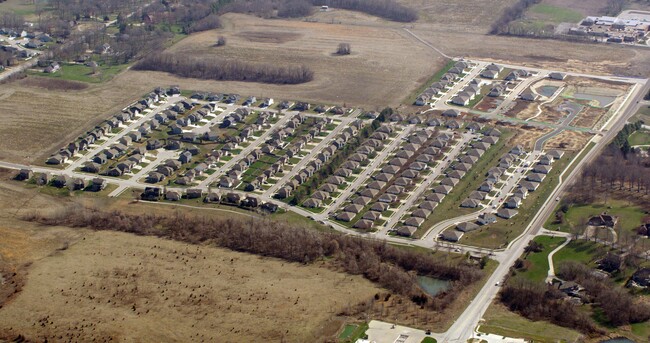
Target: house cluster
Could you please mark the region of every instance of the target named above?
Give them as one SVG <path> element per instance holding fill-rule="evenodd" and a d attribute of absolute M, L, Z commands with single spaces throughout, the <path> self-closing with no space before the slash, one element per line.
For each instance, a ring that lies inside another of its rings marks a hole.
<path fill-rule="evenodd" d="M 447 73 L 443 74 L 439 81 L 435 82 L 421 93 L 418 96 L 415 101 L 415 105 L 420 106 L 424 106 L 441 95 L 446 92 L 447 89 L 453 86 L 454 82 L 462 78 L 468 68 L 472 68 L 466 61 L 458 61 L 448 71 Z"/>
<path fill-rule="evenodd" d="M 98 192 L 105 189 L 107 185 L 107 181 L 105 179 L 97 177 L 87 181 L 85 179 L 77 177 L 72 177 L 65 175 L 53 175 L 50 173 L 42 173 L 36 174 L 30 169 L 22 169 L 15 175 L 14 179 L 20 181 L 28 181 L 33 179 L 37 185 L 42 186 L 50 185 L 58 188 L 62 188 L 66 187 L 73 191 L 82 190 L 94 192 Z"/>
<path fill-rule="evenodd" d="M 157 88 L 157 90 L 149 94 L 143 99 L 135 104 L 128 107 L 125 110 L 105 121 L 81 137 L 61 149 L 46 160 L 46 164 L 57 165 L 63 164 L 77 153 L 87 150 L 93 145 L 97 145 L 98 141 L 104 140 L 112 136 L 112 132 L 128 122 L 133 120 L 146 108 L 152 106 L 164 96 L 166 91 Z M 88 172 L 99 172 L 99 168 L 94 168 L 120 156 L 125 154 L 129 146 L 134 142 L 138 142 L 142 140 L 142 133 L 138 130 L 125 135 L 111 146 L 93 157 L 89 163 L 95 163 L 96 165 L 89 164 Z M 136 106 L 140 110 L 133 110 Z M 147 104 L 142 106 L 141 102 Z"/>
<path fill-rule="evenodd" d="M 364 125 L 361 119 L 353 122 L 338 135 L 330 141 L 328 145 L 317 155 L 315 159 L 311 161 L 304 167 L 300 171 L 296 172 L 295 176 L 279 189 L 276 194 L 276 198 L 285 199 L 291 197 L 291 194 L 309 179 L 317 172 L 330 162 L 331 158 L 348 143 L 351 139 L 357 135 Z M 316 191 L 311 198 L 301 204 L 306 207 L 320 207 L 323 201 L 329 198 L 334 191 L 330 192 L 324 192 L 322 199 L 318 199 L 320 192 Z M 333 175 L 326 179 L 327 184 L 332 184 L 337 187 L 341 185 L 345 182 L 344 178 L 337 175 Z M 316 204 L 311 202 L 316 200 Z M 289 154 L 291 150 L 286 151 Z M 338 170 L 333 173 L 337 174 Z"/>
<path fill-rule="evenodd" d="M 216 165 L 219 155 L 209 154 L 207 158 L 192 167 L 189 166 L 193 160 L 194 156 L 198 156 L 201 152 L 199 148 L 195 146 L 188 146 L 182 151 L 177 159 L 168 159 L 162 163 L 156 166 L 154 171 L 150 172 L 144 180 L 148 183 L 158 183 L 178 175 L 174 183 L 181 185 L 188 185 L 192 183 L 196 177 L 200 176 L 208 170 Z M 174 150 L 183 149 L 183 146 L 173 145 Z M 175 140 L 170 143 L 178 143 Z"/>
<path fill-rule="evenodd" d="M 255 210 L 259 209 L 271 213 L 277 212 L 279 208 L 276 204 L 269 202 L 263 202 L 255 196 L 244 196 L 235 192 L 222 193 L 210 190 L 206 192 L 197 188 L 184 190 L 180 189 L 168 189 L 157 187 L 146 187 L 140 196 L 142 200 L 151 201 L 169 200 L 170 201 L 179 201 L 183 199 L 203 199 L 204 203 L 229 205 L 243 208 L 251 210 Z"/>
<path fill-rule="evenodd" d="M 445 127 L 451 129 L 458 129 L 463 125 L 456 119 L 461 116 L 461 112 L 455 109 L 449 109 L 442 112 L 441 114 L 443 118 L 433 117 L 429 118 L 425 118 L 421 115 L 415 115 L 408 117 L 408 118 L 401 114 L 397 113 L 392 114 L 389 118 L 389 121 L 397 123 L 402 122 L 406 122 L 413 125 L 418 125 L 422 124 L 431 127 Z"/>
<path fill-rule="evenodd" d="M 647 20 L 647 17 L 642 19 L 625 19 L 607 16 L 597 17 L 590 16 L 586 18 L 577 26 L 571 27 L 567 33 L 573 35 L 594 37 L 608 42 L 619 43 L 636 43 L 644 39 L 650 30 L 650 21 Z"/>
<path fill-rule="evenodd" d="M 423 175 L 429 173 L 430 167 L 442 158 L 442 151 L 450 144 L 454 137 L 453 133 L 440 133 L 436 130 L 431 128 L 422 128 L 407 137 L 398 150 L 387 159 L 385 163 L 377 170 L 365 186 L 357 190 L 356 194 L 342 210 L 336 215 L 336 219 L 347 222 L 353 221 L 357 216 L 361 217 L 352 225 L 356 228 L 367 230 L 379 225 L 384 219 L 384 217 L 402 205 L 402 201 L 417 185 L 422 179 Z M 392 132 L 391 126 L 382 126 L 373 134 L 372 138 L 380 142 Z M 424 214 L 428 215 L 435 207 L 423 205 L 428 208 Z"/>
<path fill-rule="evenodd" d="M 473 79 L 460 91 L 451 99 L 450 103 L 459 106 L 468 106 L 470 102 L 480 95 L 482 83 L 484 82 L 478 79 Z"/>

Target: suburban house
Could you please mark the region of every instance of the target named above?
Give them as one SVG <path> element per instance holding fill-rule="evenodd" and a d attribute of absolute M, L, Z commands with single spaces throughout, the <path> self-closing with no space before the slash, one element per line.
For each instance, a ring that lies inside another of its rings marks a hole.
<path fill-rule="evenodd" d="M 505 219 L 509 219 L 515 216 L 515 215 L 519 212 L 513 209 L 505 209 L 505 208 L 497 211 L 497 216 Z"/>
<path fill-rule="evenodd" d="M 457 242 L 461 239 L 464 234 L 465 233 L 455 230 L 445 230 L 440 236 L 440 238 L 446 241 L 453 242 Z"/>
<path fill-rule="evenodd" d="M 618 217 L 616 216 L 609 215 L 605 213 L 595 216 L 591 217 L 588 222 L 587 224 L 591 226 L 602 226 L 612 228 L 615 226 L 618 220 Z"/>

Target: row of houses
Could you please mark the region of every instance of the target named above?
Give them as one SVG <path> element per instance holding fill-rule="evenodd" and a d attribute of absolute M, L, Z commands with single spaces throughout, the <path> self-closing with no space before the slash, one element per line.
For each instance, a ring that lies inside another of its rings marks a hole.
<path fill-rule="evenodd" d="M 20 181 L 28 181 L 34 179 L 37 185 L 42 186 L 50 185 L 59 188 L 67 187 L 71 190 L 85 190 L 95 192 L 97 192 L 105 189 L 107 185 L 107 181 L 102 178 L 94 178 L 89 181 L 78 177 L 72 177 L 65 175 L 53 175 L 50 173 L 39 173 L 35 175 L 31 169 L 22 169 L 15 175 L 14 179 Z"/>
<path fill-rule="evenodd" d="M 418 96 L 415 101 L 415 105 L 419 106 L 423 106 L 427 104 L 436 97 L 445 92 L 448 88 L 453 86 L 453 83 L 462 77 L 465 72 L 470 66 L 466 61 L 458 61 L 448 71 L 447 73 L 443 74 L 440 80 L 434 83 L 427 88 L 420 94 Z"/>
<path fill-rule="evenodd" d="M 157 187 L 146 187 L 140 196 L 142 200 L 151 201 L 158 201 L 163 199 L 171 201 L 179 201 L 182 199 L 203 199 L 203 203 L 231 205 L 253 210 L 258 208 L 271 213 L 277 212 L 279 208 L 276 204 L 269 202 L 262 202 L 257 197 L 251 196 L 243 196 L 238 193 L 233 192 L 229 192 L 225 194 L 209 190 L 205 193 L 202 189 L 196 188 L 184 190 L 180 189 L 169 189 Z"/>
<path fill-rule="evenodd" d="M 311 161 L 290 180 L 276 192 L 276 198 L 285 199 L 291 197 L 292 192 L 296 190 L 301 185 L 311 178 L 315 172 L 319 170 L 330 161 L 331 158 L 349 142 L 352 138 L 356 136 L 363 126 L 362 120 L 356 120 L 347 127 L 324 148 L 320 152 L 315 159 Z M 338 187 L 345 182 L 345 178 L 332 175 L 325 180 L 325 183 L 331 183 Z M 314 205 L 309 202 L 306 204 L 302 206 Z"/>
<path fill-rule="evenodd" d="M 377 173 L 372 176 L 372 180 L 363 188 L 357 191 L 357 196 L 337 215 L 337 219 L 344 221 L 350 221 L 365 208 L 370 206 L 370 210 L 363 214 L 361 218 L 355 223 L 354 227 L 367 230 L 373 227 L 380 218 L 382 212 L 400 203 L 400 197 L 416 184 L 416 180 L 424 170 L 428 169 L 429 164 L 440 158 L 441 150 L 453 136 L 447 133 L 439 134 L 437 130 L 433 130 L 429 128 L 424 128 L 415 132 L 408 137 L 406 142 L 387 162 Z M 390 132 L 384 130 L 384 135 Z"/>

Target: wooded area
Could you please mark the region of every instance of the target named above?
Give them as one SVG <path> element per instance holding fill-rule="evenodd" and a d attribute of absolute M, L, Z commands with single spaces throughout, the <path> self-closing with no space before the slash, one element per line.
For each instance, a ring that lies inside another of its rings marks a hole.
<path fill-rule="evenodd" d="M 309 82 L 314 79 L 314 72 L 305 66 L 279 66 L 268 64 L 257 64 L 240 61 L 228 60 L 212 57 L 196 57 L 166 53 L 149 55 L 134 65 L 134 70 L 144 70 L 168 72 L 178 76 L 202 79 L 224 81 L 237 81 L 258 82 L 276 84 L 297 84 Z"/>
<path fill-rule="evenodd" d="M 30 215 L 24 219 L 48 225 L 63 225 L 73 227 L 86 227 L 98 230 L 112 230 L 144 235 L 152 235 L 197 244 L 209 242 L 217 246 L 300 263 L 311 263 L 315 261 L 330 261 L 333 266 L 351 274 L 359 274 L 391 291 L 408 297 L 419 305 L 438 310 L 446 308 L 464 288 L 481 278 L 484 274 L 477 266 L 453 264 L 435 260 L 429 255 L 391 246 L 382 241 L 365 239 L 332 232 L 321 232 L 274 221 L 254 218 L 244 220 L 231 218 L 217 219 L 188 215 L 177 211 L 171 216 L 141 215 L 132 215 L 119 212 L 105 212 L 90 208 L 71 207 L 52 215 Z M 450 280 L 453 284 L 448 292 L 443 292 L 434 298 L 428 295 L 417 285 L 416 274 Z"/>
<path fill-rule="evenodd" d="M 418 19 L 417 11 L 411 8 L 404 6 L 393 0 L 312 0 L 312 3 L 317 6 L 321 6 L 326 5 L 330 7 L 363 12 L 369 14 L 391 20 L 401 22 L 412 22 Z"/>

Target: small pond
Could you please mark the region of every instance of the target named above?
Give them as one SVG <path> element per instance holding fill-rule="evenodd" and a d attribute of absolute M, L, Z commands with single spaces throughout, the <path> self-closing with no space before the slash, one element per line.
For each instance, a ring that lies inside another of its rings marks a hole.
<path fill-rule="evenodd" d="M 597 95 L 585 93 L 575 93 L 574 96 L 575 99 L 587 100 L 591 101 L 595 100 L 599 103 L 598 107 L 606 107 L 610 105 L 616 100 L 616 96 L 611 96 Z"/>
<path fill-rule="evenodd" d="M 443 280 L 425 276 L 418 276 L 417 280 L 418 284 L 426 293 L 432 295 L 430 296 L 435 296 L 441 292 L 446 290 L 449 288 L 450 282 L 446 280 Z"/>
<path fill-rule="evenodd" d="M 555 86 L 550 86 L 546 85 L 548 86 L 542 86 L 537 89 L 537 92 L 543 96 L 546 97 L 550 97 L 560 88 Z"/>
<path fill-rule="evenodd" d="M 635 343 L 635 342 L 627 338 L 622 337 L 620 338 L 611 339 L 604 341 L 600 342 L 602 343 Z"/>

